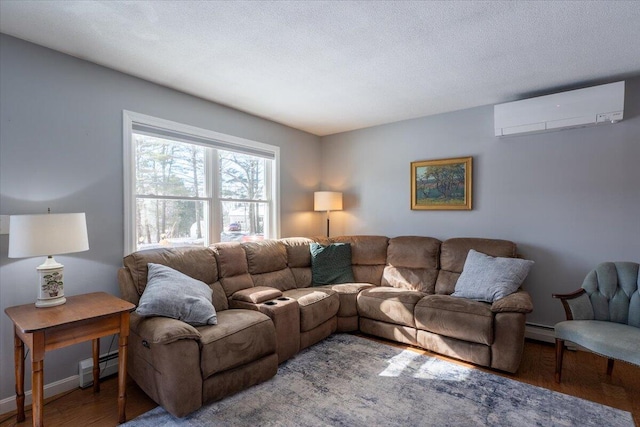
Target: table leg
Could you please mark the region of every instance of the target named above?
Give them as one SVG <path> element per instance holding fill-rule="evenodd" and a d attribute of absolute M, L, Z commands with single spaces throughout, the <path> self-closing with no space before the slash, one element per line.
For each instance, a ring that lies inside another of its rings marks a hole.
<path fill-rule="evenodd" d="M 33 334 L 32 355 L 32 405 L 33 427 L 41 427 L 44 425 L 43 420 L 43 382 L 44 371 L 43 373 L 45 346 L 44 332 L 38 332 Z"/>
<path fill-rule="evenodd" d="M 126 368 L 128 337 L 120 335 L 119 342 L 119 357 L 118 364 L 119 362 L 118 373 L 118 405 L 119 423 L 124 423 L 126 420 L 125 405 L 126 407 Z"/>
<path fill-rule="evenodd" d="M 99 374 L 100 374 L 99 360 L 100 346 L 100 340 L 101 339 L 97 338 L 92 340 L 93 364 L 93 389 L 94 393 L 98 393 L 100 390 Z"/>
<path fill-rule="evenodd" d="M 16 418 L 17 422 L 21 422 L 25 420 L 24 403 L 25 399 L 24 390 L 24 344 L 14 329 L 14 353 L 15 375 L 15 383 L 16 401 L 17 413 Z"/>

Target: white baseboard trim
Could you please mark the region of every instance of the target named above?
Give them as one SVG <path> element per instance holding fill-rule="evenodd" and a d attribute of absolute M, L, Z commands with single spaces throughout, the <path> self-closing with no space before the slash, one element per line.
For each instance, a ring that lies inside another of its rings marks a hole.
<path fill-rule="evenodd" d="M 539 341 L 551 343 L 555 343 L 555 337 L 554 328 L 549 326 L 532 323 L 526 323 L 525 328 L 525 338 L 533 339 Z"/>
<path fill-rule="evenodd" d="M 74 375 L 49 384 L 44 385 L 43 392 L 44 399 L 77 388 L 79 383 L 79 375 Z M 0 400 L 0 415 L 16 410 L 16 402 L 15 395 Z M 32 404 L 32 394 L 31 390 L 25 391 L 25 406 Z"/>
<path fill-rule="evenodd" d="M 99 359 L 100 374 L 99 377 L 101 379 L 114 374 L 118 372 L 119 364 L 118 365 L 119 355 L 119 350 L 115 350 L 108 353 L 101 355 Z M 79 362 L 79 386 L 83 389 L 93 385 L 93 374 L 92 370 L 93 366 L 93 358 L 88 358 Z"/>

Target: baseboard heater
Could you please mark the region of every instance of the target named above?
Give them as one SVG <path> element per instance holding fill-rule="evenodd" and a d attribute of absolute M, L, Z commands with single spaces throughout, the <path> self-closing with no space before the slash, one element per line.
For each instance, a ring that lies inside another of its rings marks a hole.
<path fill-rule="evenodd" d="M 555 343 L 555 337 L 554 328 L 549 326 L 533 323 L 527 322 L 525 326 L 525 337 L 531 339 L 539 341 L 551 343 Z"/>
<path fill-rule="evenodd" d="M 527 322 L 525 326 L 525 338 L 527 338 L 539 341 L 555 344 L 555 335 L 554 328 L 549 326 L 533 323 L 529 323 Z M 586 350 L 569 341 L 565 341 L 565 345 L 568 350 L 574 351 L 578 349 Z"/>
<path fill-rule="evenodd" d="M 103 378 L 114 374 L 118 372 L 118 351 L 116 350 L 100 356 L 99 361 L 100 373 L 99 378 Z M 79 369 L 78 373 L 79 379 L 79 384 L 80 388 L 86 388 L 93 385 L 93 358 L 89 358 L 79 362 Z"/>

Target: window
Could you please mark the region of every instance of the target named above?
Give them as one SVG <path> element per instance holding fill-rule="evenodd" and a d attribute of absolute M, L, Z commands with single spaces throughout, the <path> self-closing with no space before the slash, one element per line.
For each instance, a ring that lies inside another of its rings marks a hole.
<path fill-rule="evenodd" d="M 277 171 L 278 147 L 239 138 L 135 113 L 124 111 L 125 201 L 125 254 L 154 247 L 201 246 L 220 241 L 251 241 L 278 237 Z"/>

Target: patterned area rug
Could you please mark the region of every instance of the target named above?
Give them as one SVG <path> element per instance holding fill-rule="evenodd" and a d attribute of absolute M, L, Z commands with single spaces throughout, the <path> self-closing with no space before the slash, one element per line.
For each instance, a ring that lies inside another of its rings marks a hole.
<path fill-rule="evenodd" d="M 627 412 L 441 360 L 348 334 L 337 334 L 305 350 L 279 367 L 278 374 L 271 380 L 222 400 L 208 405 L 182 419 L 175 418 L 159 407 L 154 409 L 123 425 L 129 427 L 192 426 L 582 426 L 634 426 L 632 415 Z"/>

